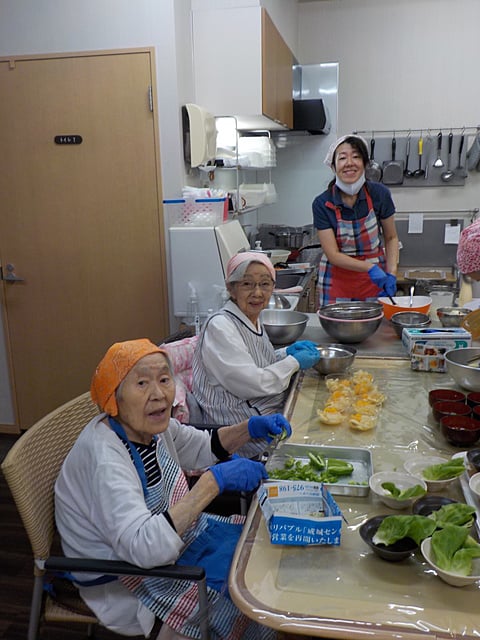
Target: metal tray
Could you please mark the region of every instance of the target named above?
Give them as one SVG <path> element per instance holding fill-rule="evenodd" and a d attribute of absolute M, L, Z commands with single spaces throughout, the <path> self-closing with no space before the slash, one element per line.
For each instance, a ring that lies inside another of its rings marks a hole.
<path fill-rule="evenodd" d="M 367 496 L 369 492 L 369 479 L 373 472 L 372 456 L 370 450 L 362 448 L 355 448 L 336 446 L 312 445 L 288 443 L 281 443 L 270 455 L 266 463 L 267 471 L 284 467 L 286 461 L 290 456 L 304 463 L 309 462 L 308 451 L 327 457 L 341 459 L 352 464 L 354 468 L 352 475 L 345 479 L 333 484 L 325 484 L 332 495 Z"/>

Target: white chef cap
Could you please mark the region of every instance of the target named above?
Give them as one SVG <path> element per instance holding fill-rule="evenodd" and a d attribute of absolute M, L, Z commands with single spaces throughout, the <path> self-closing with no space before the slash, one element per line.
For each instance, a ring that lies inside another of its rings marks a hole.
<path fill-rule="evenodd" d="M 329 148 L 326 156 L 323 162 L 333 170 L 333 161 L 335 152 L 338 146 L 350 138 L 355 138 L 366 147 L 365 148 L 368 156 L 368 145 L 366 141 L 363 137 L 356 134 L 349 134 L 339 137 L 335 142 L 331 144 Z"/>

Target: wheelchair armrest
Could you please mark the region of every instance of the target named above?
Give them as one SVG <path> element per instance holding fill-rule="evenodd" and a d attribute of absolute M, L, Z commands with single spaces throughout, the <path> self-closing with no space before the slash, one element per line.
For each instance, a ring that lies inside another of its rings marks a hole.
<path fill-rule="evenodd" d="M 109 575 L 131 575 L 153 577 L 185 579 L 196 581 L 202 581 L 205 577 L 205 571 L 202 567 L 169 565 L 155 567 L 148 569 L 137 566 L 123 561 L 83 558 L 54 557 L 52 556 L 45 561 L 45 569 L 49 570 L 60 571 L 95 573 L 99 573 Z"/>

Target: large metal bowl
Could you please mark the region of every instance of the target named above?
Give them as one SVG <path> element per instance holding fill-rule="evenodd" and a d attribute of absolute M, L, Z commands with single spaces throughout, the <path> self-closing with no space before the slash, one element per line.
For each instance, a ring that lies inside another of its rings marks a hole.
<path fill-rule="evenodd" d="M 456 382 L 462 388 L 472 391 L 480 391 L 480 347 L 470 347 L 468 348 L 456 349 L 450 350 L 445 353 L 445 363 L 447 372 Z M 479 356 L 479 360 L 469 363 L 475 356 Z"/>
<path fill-rule="evenodd" d="M 383 311 L 377 316 L 372 318 L 347 320 L 345 319 L 333 318 L 323 315 L 321 308 L 317 313 L 322 327 L 335 341 L 342 343 L 358 343 L 362 342 L 373 334 L 378 328 L 384 316 Z"/>
<path fill-rule="evenodd" d="M 319 352 L 320 359 L 314 367 L 320 374 L 325 375 L 333 373 L 341 373 L 347 370 L 353 363 L 356 353 L 356 349 L 353 347 L 340 344 L 331 344 L 327 345 L 318 345 L 317 348 Z"/>
<path fill-rule="evenodd" d="M 348 302 L 338 302 L 325 305 L 318 310 L 325 316 L 335 319 L 342 319 L 347 320 L 373 318 L 382 313 L 383 308 L 380 302 L 354 301 L 350 301 Z"/>
<path fill-rule="evenodd" d="M 276 345 L 284 345 L 289 344 L 297 340 L 303 334 L 309 317 L 305 314 L 295 311 L 279 309 L 266 309 L 261 312 L 261 319 L 264 327 L 272 343 Z"/>

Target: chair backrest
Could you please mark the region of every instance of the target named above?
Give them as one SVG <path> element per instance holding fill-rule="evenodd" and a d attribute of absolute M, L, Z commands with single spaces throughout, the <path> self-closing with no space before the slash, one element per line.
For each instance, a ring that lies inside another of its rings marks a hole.
<path fill-rule="evenodd" d="M 63 462 L 84 426 L 98 413 L 98 409 L 93 403 L 87 392 L 58 408 L 37 422 L 19 438 L 7 454 L 1 466 L 30 541 L 35 559 L 46 559 L 49 555 L 55 531 L 54 504 L 54 485 Z"/>

